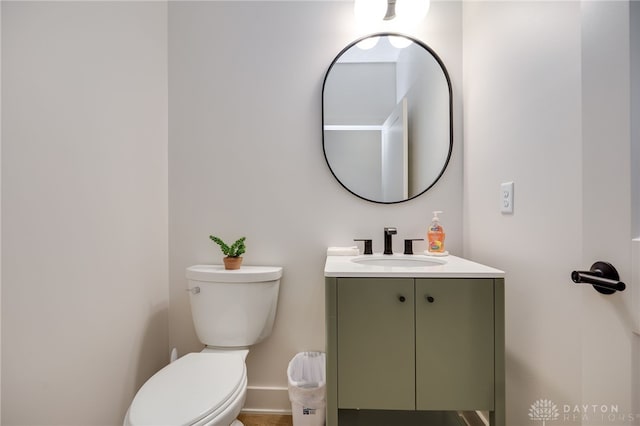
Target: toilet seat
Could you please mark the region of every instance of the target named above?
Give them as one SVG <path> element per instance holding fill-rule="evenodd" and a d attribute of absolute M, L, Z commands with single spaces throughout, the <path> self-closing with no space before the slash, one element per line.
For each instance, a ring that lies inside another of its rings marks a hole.
<path fill-rule="evenodd" d="M 190 353 L 163 368 L 148 380 L 137 393 L 131 405 L 127 416 L 128 424 L 133 426 L 142 425 L 173 425 L 207 425 L 239 398 L 244 399 L 246 388 L 246 367 L 242 357 L 234 354 L 212 353 Z"/>

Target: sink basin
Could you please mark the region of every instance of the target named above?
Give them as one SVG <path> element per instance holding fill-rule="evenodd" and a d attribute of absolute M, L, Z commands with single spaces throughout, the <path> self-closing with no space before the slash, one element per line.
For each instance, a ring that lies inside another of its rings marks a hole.
<path fill-rule="evenodd" d="M 434 258 L 418 255 L 363 255 L 352 259 L 350 261 L 358 264 L 372 266 L 395 267 L 424 267 L 439 266 L 446 263 L 446 259 Z"/>

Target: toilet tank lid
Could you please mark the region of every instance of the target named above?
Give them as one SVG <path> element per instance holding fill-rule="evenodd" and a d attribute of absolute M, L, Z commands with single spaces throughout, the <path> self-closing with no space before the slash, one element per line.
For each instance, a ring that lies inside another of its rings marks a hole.
<path fill-rule="evenodd" d="M 216 282 L 264 282 L 277 280 L 281 278 L 283 272 L 283 268 L 278 266 L 243 266 L 239 269 L 235 270 L 226 270 L 223 265 L 195 265 L 186 268 L 186 278 L 190 280 Z"/>

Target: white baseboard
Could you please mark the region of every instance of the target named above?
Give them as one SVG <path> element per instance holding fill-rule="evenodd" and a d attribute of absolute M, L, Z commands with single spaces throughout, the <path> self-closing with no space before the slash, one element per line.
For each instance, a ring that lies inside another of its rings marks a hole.
<path fill-rule="evenodd" d="M 254 414 L 291 414 L 291 403 L 289 399 L 288 390 L 286 387 L 271 387 L 247 386 L 247 397 L 242 412 Z"/>

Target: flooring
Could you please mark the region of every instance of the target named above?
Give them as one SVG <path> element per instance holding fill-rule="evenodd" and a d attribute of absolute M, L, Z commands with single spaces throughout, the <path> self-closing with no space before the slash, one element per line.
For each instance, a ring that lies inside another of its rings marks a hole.
<path fill-rule="evenodd" d="M 293 424 L 291 415 L 280 415 L 258 414 L 246 414 L 242 413 L 238 418 L 246 426 L 292 426 Z"/>
<path fill-rule="evenodd" d="M 247 414 L 242 413 L 238 418 L 246 426 L 293 426 L 292 415 Z M 470 426 L 483 426 L 485 425 L 475 412 L 462 412 L 462 417 L 452 416 L 446 421 L 439 418 L 433 418 L 429 420 L 425 418 L 418 422 L 423 425 L 437 425 L 441 426 L 453 424 L 460 425 L 462 424 Z M 375 413 L 376 420 L 386 425 L 395 423 L 395 421 L 386 420 L 380 417 L 384 415 L 385 411 L 379 411 Z M 369 424 L 367 425 L 379 424 L 370 419 L 362 418 L 360 422 L 356 421 L 352 424 Z M 422 415 L 428 414 L 429 416 L 448 414 L 444 412 L 434 412 L 432 413 L 422 413 Z M 364 416 L 367 411 L 363 410 L 360 415 Z M 450 422 L 454 418 L 458 420 Z M 455 414 L 450 412 L 449 415 Z"/>

